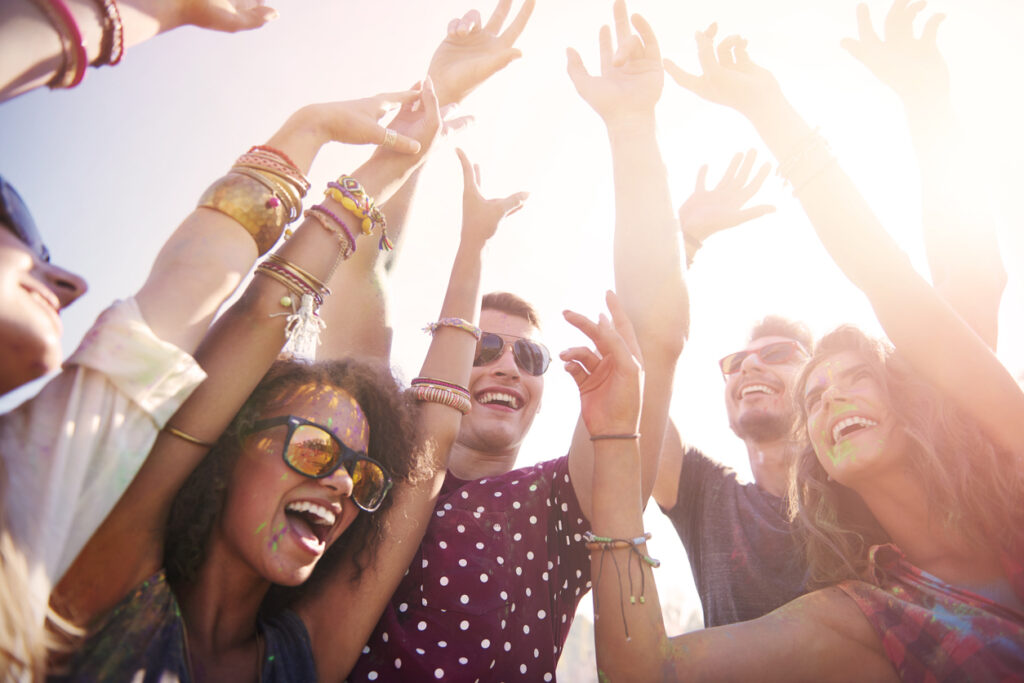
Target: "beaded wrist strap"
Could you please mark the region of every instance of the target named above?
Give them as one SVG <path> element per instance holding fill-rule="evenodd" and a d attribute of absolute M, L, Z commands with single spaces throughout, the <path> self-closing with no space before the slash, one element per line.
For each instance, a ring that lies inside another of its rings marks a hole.
<path fill-rule="evenodd" d="M 124 32 L 123 25 L 116 0 L 96 0 L 97 5 L 103 17 L 103 32 L 100 51 L 94 65 L 99 66 L 107 65 L 114 66 L 120 63 L 124 54 Z"/>
<path fill-rule="evenodd" d="M 423 329 L 423 331 L 432 335 L 441 327 L 449 327 L 461 330 L 471 334 L 478 342 L 481 338 L 482 332 L 479 327 L 464 319 L 455 317 L 447 317 L 426 325 Z"/>
<path fill-rule="evenodd" d="M 381 227 L 381 237 L 378 249 L 388 251 L 393 249 L 393 245 L 387 235 L 386 218 L 359 182 L 351 176 L 341 175 L 336 182 L 329 182 L 324 195 L 338 202 L 346 209 L 360 219 L 362 234 L 370 234 L 375 227 Z"/>
<path fill-rule="evenodd" d="M 468 389 L 459 385 L 442 380 L 423 377 L 417 377 L 411 381 L 411 390 L 416 400 L 438 403 L 453 408 L 464 414 L 468 413 L 472 405 Z"/>
<path fill-rule="evenodd" d="M 645 604 L 645 588 L 646 576 L 644 572 L 644 564 L 653 568 L 658 568 L 661 562 L 642 552 L 639 548 L 651 538 L 650 532 L 645 532 L 640 536 L 627 539 L 619 539 L 598 536 L 589 531 L 582 534 L 588 550 L 601 552 L 601 562 L 593 590 L 595 598 L 594 610 L 596 617 L 599 610 L 597 598 L 597 590 L 603 573 L 604 557 L 608 550 L 629 549 L 629 555 L 626 562 L 626 569 L 629 586 L 629 598 L 630 604 Z M 616 556 L 613 552 L 611 556 L 616 571 L 620 592 L 620 607 L 626 639 L 629 640 L 628 626 L 626 618 L 624 597 L 622 589 L 621 572 Z M 635 596 L 632 575 L 633 556 L 638 558 L 640 574 L 640 596 Z"/>

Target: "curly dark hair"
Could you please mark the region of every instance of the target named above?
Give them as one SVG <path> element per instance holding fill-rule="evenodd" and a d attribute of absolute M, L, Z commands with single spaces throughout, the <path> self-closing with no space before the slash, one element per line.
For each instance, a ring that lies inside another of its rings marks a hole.
<path fill-rule="evenodd" d="M 908 463 L 918 480 L 924 483 L 927 499 L 940 513 L 946 529 L 979 548 L 1011 549 L 1024 547 L 1024 508 L 1018 504 L 1024 494 L 1024 485 L 1013 454 L 996 447 L 982 431 L 978 423 L 926 381 L 889 345 L 869 337 L 857 328 L 846 325 L 821 338 L 813 355 L 796 383 L 794 397 L 802 397 L 810 372 L 828 357 L 849 350 L 858 355 L 878 381 L 898 424 L 909 439 Z M 814 588 L 850 578 L 863 578 L 868 565 L 868 549 L 890 539 L 857 492 L 829 479 L 810 445 L 796 459 L 790 479 L 790 511 L 804 542 Z M 799 429 L 806 430 L 806 408 L 798 398 Z"/>
<path fill-rule="evenodd" d="M 341 389 L 352 395 L 366 415 L 370 434 L 368 455 L 384 465 L 396 483 L 415 481 L 422 476 L 414 433 L 414 406 L 386 368 L 351 358 L 313 363 L 289 360 L 277 361 L 260 382 L 214 446 L 182 486 L 173 503 L 166 530 L 164 564 L 171 585 L 193 582 L 203 561 L 213 526 L 221 514 L 230 477 L 245 439 L 265 408 L 288 391 L 309 385 Z M 314 574 L 329 570 L 341 557 L 355 556 L 359 574 L 372 561 L 378 540 L 384 532 L 385 513 L 395 498 L 389 494 L 375 513 L 360 512 L 353 522 L 322 557 Z"/>

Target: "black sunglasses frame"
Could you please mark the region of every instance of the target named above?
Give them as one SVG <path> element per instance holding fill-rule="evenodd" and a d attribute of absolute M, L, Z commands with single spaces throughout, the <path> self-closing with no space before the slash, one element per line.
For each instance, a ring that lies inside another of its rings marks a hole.
<path fill-rule="evenodd" d="M 473 366 L 478 367 L 488 365 L 498 360 L 504 352 L 506 347 L 511 345 L 515 362 L 520 369 L 533 376 L 540 376 L 544 374 L 550 365 L 551 357 L 549 350 L 539 342 L 526 338 L 489 332 L 482 332 L 481 338 L 477 343 Z M 485 340 L 495 338 L 501 340 L 501 346 L 496 350 L 484 348 Z M 536 355 L 529 350 L 534 347 L 539 351 L 541 366 L 538 372 L 533 366 L 533 359 Z M 485 354 L 494 354 L 488 357 L 484 359 Z"/>
<path fill-rule="evenodd" d="M 788 340 L 767 344 L 757 349 L 740 351 L 729 354 L 719 360 L 719 366 L 724 377 L 737 373 L 740 369 L 744 360 L 751 355 L 756 354 L 765 364 L 781 364 L 789 362 L 797 352 L 805 355 L 809 355 L 801 343 L 795 340 Z M 770 354 L 780 347 L 784 347 L 790 350 L 785 356 L 775 360 L 765 357 L 766 353 Z M 732 370 L 725 370 L 728 361 Z"/>
<path fill-rule="evenodd" d="M 331 475 L 340 467 L 344 466 L 350 477 L 353 476 L 352 466 L 359 461 L 366 461 L 379 468 L 384 478 L 384 486 L 376 505 L 366 505 L 357 500 L 353 489 L 352 500 L 359 508 L 367 512 L 373 512 L 378 509 L 393 486 L 393 481 L 386 467 L 363 452 L 353 450 L 345 444 L 333 433 L 318 423 L 291 415 L 284 415 L 255 422 L 250 434 L 278 426 L 287 425 L 288 431 L 282 446 L 281 458 L 290 469 L 312 479 L 321 479 Z M 316 475 L 301 471 L 290 462 L 287 455 L 295 431 L 302 426 L 312 426 L 324 432 L 339 446 L 341 455 L 333 466 L 322 474 Z"/>
<path fill-rule="evenodd" d="M 0 222 L 16 237 L 21 241 L 42 261 L 48 263 L 50 259 L 50 254 L 43 241 L 33 218 L 25 202 L 10 183 L 0 176 Z"/>

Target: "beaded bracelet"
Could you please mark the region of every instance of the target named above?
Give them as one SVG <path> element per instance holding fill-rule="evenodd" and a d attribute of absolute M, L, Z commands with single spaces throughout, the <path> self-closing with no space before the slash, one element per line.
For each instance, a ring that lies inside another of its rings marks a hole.
<path fill-rule="evenodd" d="M 84 37 L 73 15 L 63 0 L 34 0 L 35 4 L 44 12 L 57 33 L 61 42 L 63 63 L 60 69 L 47 84 L 50 89 L 68 89 L 79 85 L 83 79 L 88 62 L 87 47 Z"/>
<path fill-rule="evenodd" d="M 256 273 L 265 275 L 277 281 L 300 299 L 304 296 L 311 296 L 317 310 L 323 303 L 323 297 L 299 278 L 285 268 L 271 263 L 264 262 L 256 267 Z M 290 296 L 284 296 L 280 301 L 281 306 L 287 308 L 294 308 L 295 301 Z"/>
<path fill-rule="evenodd" d="M 603 572 L 605 554 L 610 550 L 626 548 L 630 551 L 626 568 L 630 594 L 629 599 L 631 604 L 645 604 L 645 591 L 646 575 L 644 571 L 644 563 L 653 568 L 660 567 L 660 562 L 639 550 L 639 546 L 651 538 L 650 532 L 645 532 L 640 536 L 629 539 L 618 539 L 597 536 L 588 530 L 583 535 L 588 550 L 601 550 L 601 560 L 597 577 L 594 583 L 594 592 L 595 600 L 594 609 L 596 618 L 599 610 L 598 601 L 598 588 Z M 613 552 L 611 556 L 616 573 L 620 590 L 620 608 L 626 639 L 629 640 L 628 624 L 626 619 L 621 578 L 621 572 L 616 556 Z M 640 573 L 640 596 L 635 596 L 632 575 L 632 560 L 635 554 L 638 558 Z"/>
<path fill-rule="evenodd" d="M 423 329 L 423 331 L 432 335 L 441 327 L 450 327 L 464 331 L 472 335 L 478 342 L 481 338 L 482 332 L 479 327 L 464 319 L 455 317 L 447 317 L 426 325 Z"/>
<path fill-rule="evenodd" d="M 254 145 L 248 150 L 250 153 L 255 152 L 265 152 L 276 156 L 290 166 L 297 170 L 297 166 L 286 153 L 276 148 L 266 145 Z"/>
<path fill-rule="evenodd" d="M 318 278 L 304 269 L 297 265 L 288 261 L 277 253 L 269 253 L 265 261 L 279 266 L 288 270 L 301 279 L 312 289 L 323 294 L 327 295 L 331 294 L 331 290 Z"/>
<path fill-rule="evenodd" d="M 324 194 L 337 202 L 360 219 L 363 234 L 370 234 L 375 227 L 380 226 L 382 234 L 378 249 L 389 251 L 394 247 L 387 235 L 386 218 L 359 182 L 351 176 L 343 175 L 338 178 L 337 182 L 329 182 Z"/>
<path fill-rule="evenodd" d="M 124 30 L 116 0 L 95 0 L 103 16 L 103 31 L 100 52 L 94 64 L 98 66 L 108 65 L 115 66 L 122 60 L 124 53 Z"/>

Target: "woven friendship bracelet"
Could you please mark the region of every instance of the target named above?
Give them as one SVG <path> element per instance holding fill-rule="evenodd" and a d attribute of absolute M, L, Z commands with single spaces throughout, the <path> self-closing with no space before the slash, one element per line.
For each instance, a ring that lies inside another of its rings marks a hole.
<path fill-rule="evenodd" d="M 441 318 L 437 322 L 430 323 L 423 328 L 423 331 L 432 335 L 441 327 L 450 327 L 462 330 L 472 335 L 478 341 L 481 339 L 482 333 L 481 329 L 477 326 L 464 319 L 455 317 Z"/>
<path fill-rule="evenodd" d="M 471 408 L 471 401 L 468 390 L 458 385 L 428 378 L 416 378 L 413 382 L 410 389 L 417 400 L 438 403 L 455 409 L 464 414 L 468 413 Z"/>

